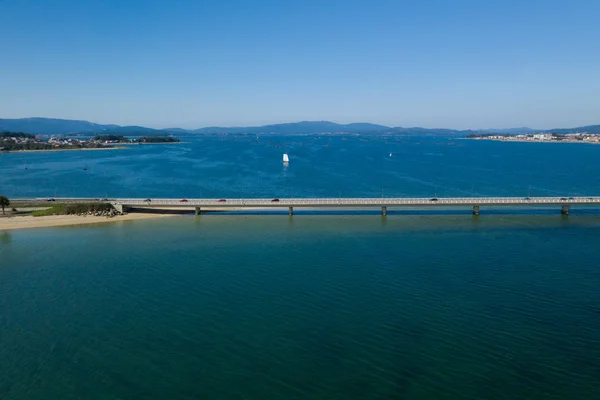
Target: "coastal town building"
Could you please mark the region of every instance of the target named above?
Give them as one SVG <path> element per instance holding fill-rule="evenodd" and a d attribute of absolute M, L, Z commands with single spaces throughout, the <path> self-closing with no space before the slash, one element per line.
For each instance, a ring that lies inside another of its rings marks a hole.
<path fill-rule="evenodd" d="M 539 132 L 539 133 L 508 135 L 501 135 L 497 134 L 493 135 L 486 134 L 469 136 L 469 138 L 479 140 L 492 140 L 501 141 L 524 142 L 550 142 L 573 143 L 600 143 L 600 134 L 594 134 L 586 132 L 581 132 L 565 134 L 560 134 L 548 132 Z"/>

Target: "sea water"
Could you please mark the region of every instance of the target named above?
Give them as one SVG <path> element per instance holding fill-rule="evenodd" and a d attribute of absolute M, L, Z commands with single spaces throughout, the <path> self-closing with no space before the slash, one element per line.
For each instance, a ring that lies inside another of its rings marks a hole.
<path fill-rule="evenodd" d="M 553 211 L 534 214 L 483 213 L 479 218 L 466 214 L 395 213 L 384 217 L 374 214 L 220 215 L 184 216 L 83 227 L 35 229 L 0 233 L 0 399 L 123 399 L 128 398 L 245 399 L 600 399 L 600 254 L 597 250 L 600 231 L 600 215 L 575 209 L 568 218 Z M 504 143 L 424 138 L 306 137 L 288 138 L 224 138 L 192 139 L 181 145 L 136 146 L 127 150 L 0 155 L 1 191 L 10 197 L 45 196 L 56 187 L 59 196 L 92 196 L 183 197 L 283 196 L 288 189 L 294 196 L 374 196 L 383 189 L 385 195 L 528 195 L 598 194 L 597 159 L 600 146 L 582 145 Z M 290 154 L 290 166 L 280 165 L 283 149 Z"/>
<path fill-rule="evenodd" d="M 289 197 L 500 196 L 551 196 L 600 194 L 599 164 L 600 146 L 584 144 L 548 143 L 506 143 L 446 138 L 392 136 L 271 136 L 230 135 L 202 137 L 181 137 L 183 144 L 131 145 L 119 150 L 91 151 L 74 151 L 0 154 L 0 192 L 12 198 L 27 197 L 158 197 L 166 198 Z M 291 161 L 287 165 L 282 162 L 282 153 L 288 153 Z"/>

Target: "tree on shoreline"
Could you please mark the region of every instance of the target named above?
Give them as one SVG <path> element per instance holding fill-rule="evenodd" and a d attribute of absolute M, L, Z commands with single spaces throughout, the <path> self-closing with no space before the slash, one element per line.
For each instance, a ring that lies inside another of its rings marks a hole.
<path fill-rule="evenodd" d="M 9 199 L 5 196 L 0 195 L 0 207 L 2 208 L 2 212 L 4 216 L 5 214 L 5 207 L 7 207 L 11 204 L 10 203 Z"/>

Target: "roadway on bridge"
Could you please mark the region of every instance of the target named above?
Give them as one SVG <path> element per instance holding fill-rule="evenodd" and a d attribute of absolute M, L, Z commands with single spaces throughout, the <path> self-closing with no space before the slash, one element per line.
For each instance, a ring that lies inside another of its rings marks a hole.
<path fill-rule="evenodd" d="M 364 207 L 396 206 L 401 207 L 470 206 L 529 206 L 574 205 L 600 205 L 600 196 L 579 196 L 575 197 L 461 197 L 417 198 L 283 198 L 279 199 L 261 198 L 202 199 L 150 198 L 110 198 L 106 199 L 92 198 L 57 198 L 13 199 L 13 203 L 38 205 L 55 203 L 78 203 L 103 202 L 130 207 L 158 208 L 163 207 L 214 207 L 225 208 L 256 207 L 345 207 L 349 208 Z"/>
<path fill-rule="evenodd" d="M 529 206 L 562 205 L 600 205 L 600 197 L 596 196 L 587 197 L 533 197 L 529 198 L 505 197 L 493 197 L 433 198 L 293 198 L 271 199 L 177 199 L 112 199 L 112 203 L 130 207 L 220 207 L 225 208 L 230 207 L 234 208 L 245 207 L 345 207 L 349 208 L 362 207 L 379 207 L 383 206 L 414 207 L 458 206 Z"/>

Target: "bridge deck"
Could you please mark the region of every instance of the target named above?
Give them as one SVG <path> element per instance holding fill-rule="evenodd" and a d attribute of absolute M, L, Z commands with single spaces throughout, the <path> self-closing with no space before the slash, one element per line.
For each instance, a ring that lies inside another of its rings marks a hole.
<path fill-rule="evenodd" d="M 568 205 L 600 205 L 600 196 L 587 197 L 534 197 L 528 198 L 506 197 L 494 197 L 477 198 L 473 197 L 457 198 L 282 198 L 275 201 L 271 199 L 225 199 L 221 201 L 217 199 L 185 199 L 152 199 L 148 201 L 144 199 L 111 199 L 111 203 L 132 207 L 225 207 L 319 207 L 338 207 L 342 208 L 395 206 L 404 207 L 477 206 L 523 206 Z"/>
<path fill-rule="evenodd" d="M 344 208 L 394 206 L 404 207 L 469 206 L 529 206 L 574 205 L 600 205 L 600 196 L 578 196 L 576 197 L 461 197 L 417 198 L 283 198 L 275 200 L 270 198 L 234 198 L 222 199 L 193 199 L 153 198 L 149 200 L 142 198 L 111 198 L 107 199 L 87 198 L 55 198 L 52 202 L 63 203 L 103 202 L 130 207 L 157 207 L 219 207 L 223 208 L 232 207 L 238 208 L 243 207 L 339 207 Z M 34 199 L 11 199 L 12 202 L 22 204 L 48 205 L 53 204 L 44 198 Z"/>

